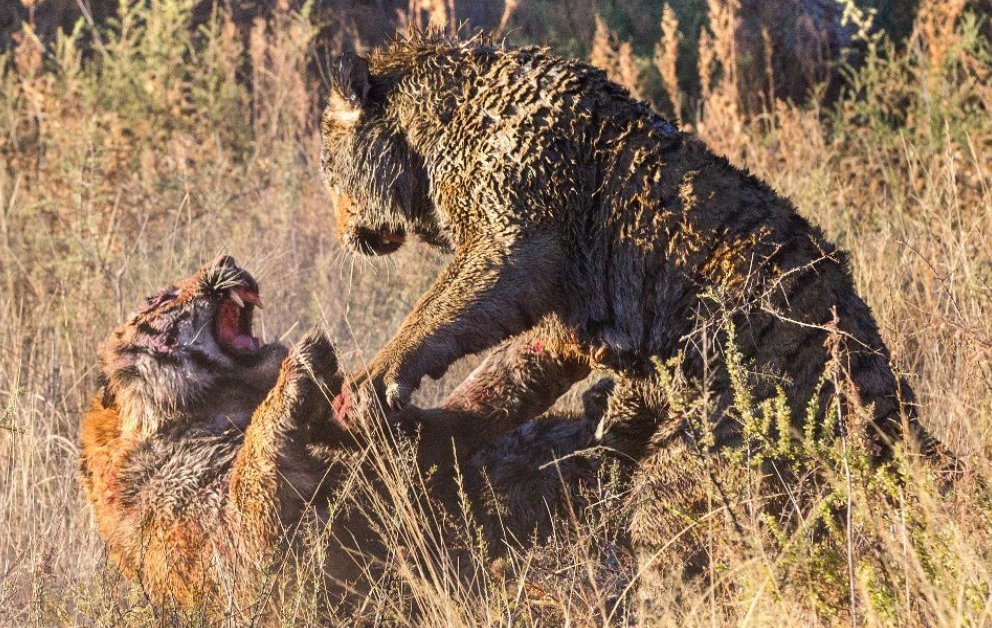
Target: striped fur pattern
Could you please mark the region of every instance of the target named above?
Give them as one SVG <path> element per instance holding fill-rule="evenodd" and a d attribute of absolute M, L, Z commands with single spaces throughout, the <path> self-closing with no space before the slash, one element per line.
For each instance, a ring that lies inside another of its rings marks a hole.
<path fill-rule="evenodd" d="M 669 448 L 686 449 L 693 438 L 683 416 L 658 394 L 656 364 L 677 361 L 680 375 L 712 397 L 716 448 L 740 442 L 741 423 L 726 412 L 732 397 L 725 353 L 732 334 L 758 403 L 784 389 L 800 423 L 809 399 L 839 395 L 847 405 L 868 408 L 870 419 L 862 430 L 879 460 L 889 459 L 894 443 L 908 436 L 932 454 L 940 448 L 916 418 L 911 390 L 897 377 L 870 309 L 855 290 L 846 257 L 774 190 L 675 127 L 591 66 L 536 48 L 507 48 L 478 39 L 461 42 L 420 33 L 372 52 L 332 92 L 351 97 L 330 101 L 323 128 L 323 171 L 337 209 L 339 234 L 357 253 L 388 253 L 382 242 L 409 232 L 455 255 L 356 385 L 362 398 L 381 398 L 392 408 L 401 408 L 425 375 L 437 377 L 454 361 L 533 328 L 539 320 L 554 319 L 575 352 L 615 374 L 619 386 L 600 432 L 604 443 L 642 461 Z M 631 532 L 645 556 L 656 556 L 667 526 L 655 521 Z M 822 381 L 827 363 L 840 362 L 844 386 Z"/>
<path fill-rule="evenodd" d="M 243 338 L 225 348 L 220 326 L 234 299 L 260 301 L 258 283 L 226 256 L 202 267 L 194 276 L 155 294 L 113 334 L 101 352 L 101 372 L 105 383 L 81 421 L 81 479 L 111 560 L 160 607 L 206 612 L 211 620 L 247 621 L 265 614 L 291 580 L 276 575 L 304 525 L 330 531 L 324 569 L 326 592 L 330 599 L 360 599 L 368 569 L 375 574 L 385 555 L 357 495 L 340 490 L 363 464 L 367 478 L 376 474 L 365 460 L 369 444 L 363 433 L 345 431 L 333 415 L 332 402 L 343 381 L 330 340 L 322 332 L 312 332 L 290 351 L 276 343 L 232 354 L 232 346 L 252 346 Z M 456 511 L 460 504 L 455 469 L 457 464 L 477 517 L 495 541 L 505 534 L 525 542 L 534 530 L 547 533 L 559 507 L 579 502 L 578 489 L 597 472 L 595 462 L 577 456 L 561 470 L 548 463 L 588 446 L 598 415 L 582 420 L 558 414 L 531 421 L 555 400 L 534 395 L 529 386 L 561 379 L 564 392 L 583 365 L 556 347 L 515 344 L 497 348 L 443 407 L 426 411 L 411 407 L 396 419 L 399 428 L 418 443 L 416 452 L 424 474 L 432 478 L 430 500 Z"/>

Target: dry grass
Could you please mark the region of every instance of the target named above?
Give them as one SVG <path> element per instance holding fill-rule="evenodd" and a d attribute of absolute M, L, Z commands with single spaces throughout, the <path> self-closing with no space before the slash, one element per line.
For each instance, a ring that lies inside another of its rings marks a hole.
<path fill-rule="evenodd" d="M 191 0 L 150 0 L 151 10 L 127 10 L 114 29 L 82 29 L 44 50 L 25 32 L 0 82 L 0 624 L 127 624 L 160 622 L 137 588 L 120 580 L 108 565 L 75 481 L 77 419 L 95 384 L 95 347 L 141 296 L 222 250 L 257 270 L 270 305 L 260 326 L 268 336 L 292 339 L 319 320 L 335 331 L 349 363 L 355 366 L 382 344 L 443 261 L 414 246 L 389 259 L 370 261 L 345 256 L 332 240 L 332 215 L 318 176 L 314 105 L 319 88 L 305 82 L 310 23 L 287 10 L 254 27 L 246 43 L 222 13 L 197 34 L 185 27 Z M 924 1 L 918 28 L 902 53 L 875 39 L 867 64 L 851 77 L 852 94 L 828 109 L 777 102 L 760 115 L 745 118 L 739 105 L 732 33 L 735 2 L 711 0 L 713 32 L 701 39 L 700 66 L 706 99 L 687 120 L 713 147 L 772 183 L 851 254 L 857 285 L 872 307 L 898 364 L 912 377 L 926 424 L 988 477 L 992 429 L 992 51 L 962 2 Z M 992 624 L 992 508 L 987 490 L 961 490 L 941 498 L 925 473 L 909 464 L 907 484 L 894 487 L 855 467 L 854 482 L 839 477 L 835 497 L 851 503 L 849 523 L 834 543 L 765 542 L 775 528 L 742 506 L 742 521 L 757 540 L 742 549 L 713 528 L 709 546 L 721 560 L 710 587 L 672 588 L 686 623 L 847 622 L 861 624 Z M 556 621 L 605 624 L 624 617 L 616 602 L 630 575 L 610 539 L 622 522 L 612 499 L 601 505 L 579 535 L 565 533 L 548 547 L 512 558 L 499 573 L 488 574 L 480 593 L 467 590 L 445 566 L 424 568 L 432 542 L 432 515 L 406 502 L 404 487 L 417 480 L 403 460 L 381 459 L 376 463 L 394 491 L 374 505 L 390 522 L 383 532 L 397 550 L 395 575 L 375 590 L 364 619 L 405 623 L 416 604 L 424 624 L 463 624 Z M 598 27 L 604 57 L 619 80 L 645 81 L 629 46 L 616 52 Z M 658 55 L 665 86 L 676 101 L 673 16 Z M 284 623 L 318 623 L 318 603 L 302 594 L 280 616 Z M 422 394 L 430 402 L 466 372 L 461 367 Z M 85 55 L 78 45 L 82 34 L 93 42 Z"/>

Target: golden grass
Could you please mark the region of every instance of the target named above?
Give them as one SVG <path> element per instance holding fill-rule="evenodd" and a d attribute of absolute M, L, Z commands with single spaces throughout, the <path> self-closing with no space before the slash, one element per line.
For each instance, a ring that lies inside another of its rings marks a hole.
<path fill-rule="evenodd" d="M 304 78 L 311 27 L 301 16 L 280 9 L 268 23 L 257 22 L 245 43 L 223 13 L 195 34 L 187 26 L 190 0 L 151 0 L 149 9 L 127 9 L 115 29 L 83 28 L 45 50 L 26 32 L 0 79 L 0 612 L 0 624 L 125 624 L 162 622 L 135 586 L 121 581 L 107 564 L 76 482 L 76 421 L 95 385 L 95 347 L 141 297 L 222 250 L 258 272 L 269 306 L 259 324 L 266 336 L 295 340 L 311 323 L 322 322 L 335 332 L 349 365 L 359 365 L 385 341 L 444 260 L 413 246 L 391 258 L 372 261 L 346 257 L 332 240 L 332 213 L 318 177 L 315 104 L 319 89 Z M 711 0 L 713 31 L 703 38 L 700 56 L 705 99 L 687 122 L 716 149 L 770 182 L 851 254 L 857 285 L 872 307 L 896 359 L 913 381 L 925 423 L 988 478 L 992 439 L 992 50 L 963 4 L 924 0 L 917 30 L 901 52 L 876 39 L 864 68 L 851 76 L 852 94 L 829 108 L 778 103 L 755 117 L 741 114 L 731 29 L 736 3 Z M 770 527 L 755 514 L 741 519 L 758 541 L 742 549 L 714 527 L 709 537 L 712 551 L 724 557 L 709 587 L 672 587 L 672 617 L 690 623 L 992 624 L 992 499 L 977 488 L 939 497 L 926 473 L 910 465 L 905 487 L 883 487 L 866 472 L 843 492 L 853 503 L 846 545 L 785 544 L 789 551 L 762 553 Z M 457 581 L 445 565 L 425 567 L 435 531 L 432 515 L 409 502 L 404 486 L 419 481 L 403 459 L 381 458 L 374 463 L 392 490 L 369 507 L 389 516 L 383 533 L 398 551 L 394 577 L 374 590 L 363 619 L 409 623 L 413 605 L 422 608 L 418 622 L 440 625 L 554 621 L 593 625 L 625 617 L 617 602 L 631 574 L 614 537 L 622 522 L 608 485 L 590 523 L 538 550 L 513 556 L 474 592 Z M 318 592 L 283 605 L 282 623 L 320 623 Z M 669 21 L 657 61 L 673 102 L 675 26 Z M 644 81 L 629 47 L 614 56 L 616 77 L 631 82 Z M 434 401 L 467 371 L 464 365 L 421 394 Z M 83 33 L 92 41 L 86 54 L 79 47 Z"/>

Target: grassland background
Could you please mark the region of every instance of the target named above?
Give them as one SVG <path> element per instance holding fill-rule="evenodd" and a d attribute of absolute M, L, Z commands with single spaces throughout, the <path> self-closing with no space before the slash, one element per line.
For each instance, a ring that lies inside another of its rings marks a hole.
<path fill-rule="evenodd" d="M 344 255 L 332 238 L 332 210 L 319 178 L 317 120 L 322 94 L 320 51 L 372 42 L 382 33 L 362 37 L 361 20 L 316 26 L 303 8 L 276 2 L 263 18 L 235 20 L 225 9 L 205 13 L 193 0 L 151 0 L 112 7 L 96 21 L 85 15 L 68 31 L 46 31 L 27 14 L 0 64 L 0 624 L 121 624 L 159 621 L 136 588 L 120 581 L 106 560 L 76 482 L 78 418 L 96 384 L 96 346 L 144 295 L 221 251 L 232 253 L 259 276 L 268 306 L 258 324 L 266 338 L 293 340 L 316 321 L 333 329 L 348 364 L 358 365 L 383 344 L 444 261 L 418 245 L 385 259 L 367 260 Z M 662 11 L 662 3 L 573 1 L 566 15 L 552 3 L 519 0 L 503 22 L 510 41 L 539 40 L 566 54 L 587 56 L 726 155 L 771 183 L 850 254 L 857 286 L 872 307 L 895 359 L 914 384 L 925 422 L 979 474 L 989 475 L 992 434 L 992 62 L 987 6 L 960 0 L 924 0 L 906 24 L 865 29 L 857 40 L 857 68 L 829 67 L 830 85 L 789 101 L 775 96 L 774 72 L 752 82 L 755 60 L 740 55 L 740 6 L 727 0 L 674 3 L 678 11 Z M 986 494 L 962 491 L 939 497 L 925 478 L 913 478 L 903 490 L 904 504 L 881 514 L 856 500 L 858 525 L 880 539 L 874 550 L 899 586 L 880 587 L 869 569 L 846 572 L 858 557 L 832 561 L 812 553 L 794 583 L 782 581 L 776 559 L 740 557 L 710 588 L 685 590 L 679 598 L 681 619 L 689 623 L 768 623 L 781 621 L 936 624 L 992 624 L 992 520 Z M 452 583 L 427 585 L 433 623 L 564 621 L 598 624 L 608 620 L 616 594 L 591 574 L 545 580 L 540 601 L 523 594 L 534 573 L 525 568 L 473 599 Z M 560 565 L 583 563 L 588 546 L 563 541 L 518 560 L 540 564 L 544 550 Z M 391 16 L 386 31 L 433 18 L 450 21 L 443 1 L 414 15 Z M 434 401 L 467 371 L 471 358 L 439 383 L 428 383 L 421 399 Z M 809 591 L 832 587 L 848 592 L 846 605 L 817 602 Z M 383 603 L 366 618 L 403 623 L 401 611 Z M 313 621 L 301 610 L 285 622 Z M 854 17 L 870 17 L 868 4 Z"/>

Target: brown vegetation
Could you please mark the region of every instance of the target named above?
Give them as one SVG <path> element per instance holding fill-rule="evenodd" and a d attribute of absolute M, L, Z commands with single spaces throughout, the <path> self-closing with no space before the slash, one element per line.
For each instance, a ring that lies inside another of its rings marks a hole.
<path fill-rule="evenodd" d="M 0 397 L 0 607 L 10 623 L 154 623 L 153 607 L 106 562 L 76 483 L 76 419 L 97 382 L 92 359 L 105 331 L 120 322 L 138 296 L 222 249 L 255 261 L 274 307 L 259 320 L 260 330 L 290 330 L 323 322 L 341 342 L 341 357 L 351 370 L 383 342 L 439 268 L 437 255 L 411 246 L 375 263 L 343 256 L 333 240 L 333 216 L 318 176 L 314 88 L 306 80 L 312 27 L 282 9 L 248 35 L 253 75 L 265 79 L 249 90 L 242 76 L 246 47 L 224 12 L 195 33 L 177 2 L 172 13 L 132 8 L 83 55 L 78 39 L 68 38 L 44 50 L 24 37 L 0 79 Z M 855 285 L 871 306 L 888 346 L 916 392 L 921 415 L 947 445 L 967 459 L 975 473 L 988 475 L 992 441 L 992 321 L 990 151 L 992 136 L 989 48 L 973 10 L 925 1 L 917 27 L 900 50 L 878 39 L 845 94 L 834 105 L 773 103 L 748 116 L 719 97 L 700 103 L 683 84 L 683 117 L 711 147 L 765 179 L 850 253 Z M 779 623 L 793 621 L 930 624 L 989 621 L 992 560 L 986 539 L 992 516 L 987 493 L 962 488 L 943 498 L 912 460 L 898 465 L 906 480 L 893 485 L 874 475 L 840 441 L 803 444 L 807 463 L 826 480 L 812 491 L 810 504 L 842 514 L 826 532 L 785 534 L 745 500 L 722 502 L 715 476 L 706 503 L 714 514 L 733 513 L 729 527 L 708 516 L 691 529 L 710 553 L 712 587 L 695 588 L 673 583 L 658 602 L 686 623 Z M 379 465 L 397 491 L 377 507 L 394 515 L 380 537 L 398 552 L 394 570 L 370 592 L 365 617 L 403 623 L 415 598 L 423 623 L 458 625 L 563 620 L 588 623 L 616 619 L 631 576 L 610 535 L 623 525 L 609 507 L 596 510 L 581 534 L 511 556 L 483 580 L 484 595 L 417 567 L 435 518 L 402 498 L 416 476 L 402 457 Z M 747 458 L 729 464 L 730 494 L 755 496 L 764 490 Z M 282 605 L 283 622 L 319 622 L 314 599 L 303 595 Z M 420 394 L 434 402 L 469 370 L 466 363 Z M 591 37 L 595 6 L 578 2 L 567 17 Z M 655 42 L 623 33 L 643 60 L 652 58 Z M 679 71 L 684 79 L 685 56 L 699 51 L 688 35 L 680 48 Z M 727 74 L 711 71 L 711 94 L 720 94 Z M 645 95 L 658 94 L 650 72 L 640 75 Z M 582 52 L 564 38 L 548 37 L 565 53 Z M 778 455 L 775 442 L 763 441 L 761 453 Z M 595 503 L 616 504 L 608 491 Z M 676 11 L 684 35 L 689 20 Z M 616 565 L 590 573 L 587 565 Z"/>

